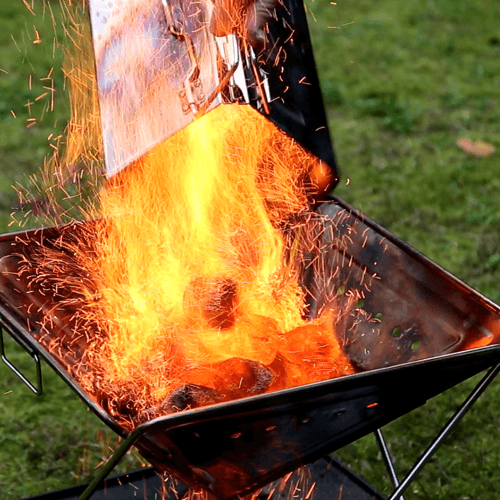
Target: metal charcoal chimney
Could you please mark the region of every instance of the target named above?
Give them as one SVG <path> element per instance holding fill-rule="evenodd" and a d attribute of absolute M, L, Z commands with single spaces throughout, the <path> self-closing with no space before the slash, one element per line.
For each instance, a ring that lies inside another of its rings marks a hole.
<path fill-rule="evenodd" d="M 241 2 L 202 0 L 194 1 L 172 0 L 143 0 L 121 3 L 116 0 L 105 2 L 89 0 L 107 176 L 111 179 L 157 145 L 217 106 L 236 103 L 253 107 L 318 158 L 320 162 L 308 173 L 316 189 L 313 198 L 323 199 L 339 181 L 316 71 L 304 7 L 301 0 Z"/>

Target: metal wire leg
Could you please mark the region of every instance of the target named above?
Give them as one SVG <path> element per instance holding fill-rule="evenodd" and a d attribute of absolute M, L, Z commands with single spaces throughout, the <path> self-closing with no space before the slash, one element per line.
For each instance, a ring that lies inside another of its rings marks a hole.
<path fill-rule="evenodd" d="M 453 416 L 443 428 L 433 441 L 421 456 L 406 476 L 395 490 L 388 500 L 397 500 L 410 484 L 422 468 L 432 456 L 448 435 L 455 426 L 466 413 L 493 380 L 500 371 L 500 362 L 497 365 L 491 368 L 471 393 Z"/>
<path fill-rule="evenodd" d="M 399 485 L 399 481 L 394 465 L 393 461 L 388 448 L 387 444 L 380 428 L 375 431 L 375 436 L 388 471 L 394 488 L 397 488 Z M 405 500 L 401 494 L 400 500 Z"/>

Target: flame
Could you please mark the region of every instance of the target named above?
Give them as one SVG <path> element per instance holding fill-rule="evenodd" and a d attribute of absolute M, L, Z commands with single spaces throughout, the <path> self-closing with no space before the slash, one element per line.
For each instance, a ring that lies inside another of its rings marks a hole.
<path fill-rule="evenodd" d="M 65 150 L 48 161 L 41 188 L 58 224 L 74 217 L 68 200 L 81 202 L 77 207 L 92 223 L 84 234 L 60 243 L 62 249 L 41 248 L 31 287 L 36 291 L 44 283 L 61 302 L 43 318 L 40 339 L 98 403 L 128 430 L 145 420 L 172 411 L 298 385 L 353 373 L 352 367 L 342 351 L 335 330 L 340 319 L 348 314 L 349 308 L 328 311 L 314 321 L 307 320 L 306 295 L 299 282 L 305 264 L 304 255 L 315 244 L 310 202 L 328 190 L 331 170 L 248 105 L 220 105 L 175 134 L 114 177 L 102 189 L 103 155 L 95 72 L 86 3 L 61 2 L 72 29 L 67 33 L 73 42 L 67 50 L 65 72 L 70 90 L 71 119 L 67 129 Z M 50 333 L 58 316 L 65 317 L 65 308 L 73 312 L 62 339 L 55 339 Z M 83 182 L 76 183 L 77 196 L 68 194 L 67 184 L 84 173 L 90 180 L 90 194 L 83 193 Z M 128 122 L 123 110 L 117 109 L 116 126 Z M 99 207 L 94 207 L 94 194 L 99 190 Z M 27 263 L 25 273 L 34 271 Z"/>
<path fill-rule="evenodd" d="M 81 263 L 93 277 L 97 290 L 86 290 L 89 314 L 105 333 L 104 339 L 98 336 L 90 349 L 90 358 L 100 374 L 102 390 L 112 398 L 123 399 L 125 387 L 136 407 L 145 410 L 157 407 L 175 390 L 187 383 L 209 389 L 226 386 L 224 397 L 235 396 L 227 387 L 227 377 L 255 378 L 265 371 L 263 389 L 287 387 L 351 373 L 352 369 L 342 352 L 333 330 L 334 317 L 324 318 L 313 323 L 305 320 L 305 295 L 299 283 L 301 253 L 298 249 L 302 240 L 306 240 L 304 221 L 309 213 L 309 195 L 317 189 L 307 173 L 316 168 L 318 161 L 261 115 L 248 106 L 221 105 L 176 134 L 110 181 L 100 198 L 100 220 L 91 258 Z M 95 394 L 95 374 L 82 380 L 88 391 Z"/>

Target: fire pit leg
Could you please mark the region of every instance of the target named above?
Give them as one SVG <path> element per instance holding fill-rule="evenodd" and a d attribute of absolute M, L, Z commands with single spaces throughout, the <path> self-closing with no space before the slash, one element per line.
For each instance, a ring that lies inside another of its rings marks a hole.
<path fill-rule="evenodd" d="M 455 426 L 468 411 L 484 391 L 494 379 L 500 370 L 500 362 L 497 365 L 493 366 L 478 384 L 451 418 L 424 452 L 406 476 L 388 499 L 389 500 L 401 500 L 402 494 L 427 462 L 432 456 Z"/>
<path fill-rule="evenodd" d="M 385 439 L 380 428 L 375 431 L 375 436 L 383 458 L 391 478 L 392 483 L 394 488 L 397 488 L 399 485 L 399 481 L 394 465 L 393 460 L 391 456 Z M 402 494 L 399 500 L 405 500 Z"/>
<path fill-rule="evenodd" d="M 146 430 L 139 426 L 125 439 L 122 442 L 105 464 L 100 468 L 98 473 L 80 496 L 78 500 L 88 500 L 94 493 L 101 482 L 104 481 L 114 468 L 143 433 Z"/>
<path fill-rule="evenodd" d="M 5 346 L 3 336 L 3 328 L 0 322 L 0 359 L 11 369 L 14 374 L 18 376 L 31 391 L 37 396 L 41 396 L 43 391 L 41 367 L 41 362 L 38 353 L 32 349 L 20 338 L 11 331 L 7 331 L 15 341 L 34 359 L 36 368 L 37 385 L 33 384 L 7 357 L 5 353 Z"/>

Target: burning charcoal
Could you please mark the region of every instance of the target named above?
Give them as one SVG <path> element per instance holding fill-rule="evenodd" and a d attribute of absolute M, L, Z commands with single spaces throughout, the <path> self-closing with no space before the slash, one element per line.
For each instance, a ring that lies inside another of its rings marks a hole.
<path fill-rule="evenodd" d="M 186 299 L 192 308 L 194 304 L 199 304 L 202 310 L 203 316 L 208 322 L 211 327 L 215 329 L 229 329 L 234 325 L 235 319 L 235 310 L 237 306 L 237 285 L 232 279 L 227 278 L 212 282 L 202 279 L 195 280 L 188 289 Z"/>
<path fill-rule="evenodd" d="M 164 414 L 172 413 L 216 403 L 221 400 L 219 394 L 216 390 L 203 386 L 192 384 L 186 384 L 178 388 L 167 397 L 161 405 L 159 409 L 160 413 Z"/>
<path fill-rule="evenodd" d="M 271 385 L 275 377 L 273 371 L 260 362 L 241 358 L 230 358 L 217 365 L 217 370 L 218 374 L 215 381 L 215 387 L 226 399 L 234 399 L 259 394 L 265 392 Z"/>
<path fill-rule="evenodd" d="M 129 394 L 124 394 L 119 400 L 114 401 L 113 408 L 113 413 L 117 414 L 124 417 L 130 417 L 134 418 L 137 414 L 137 410 L 134 398 Z"/>
<path fill-rule="evenodd" d="M 99 377 L 95 375 L 94 380 L 94 394 L 102 408 L 110 415 L 116 419 L 120 420 L 124 419 L 125 420 L 135 421 L 138 414 L 138 409 L 136 405 L 137 398 L 133 388 L 122 387 L 119 393 L 118 393 L 110 387 Z"/>
<path fill-rule="evenodd" d="M 273 372 L 274 378 L 269 388 L 273 391 L 282 389 L 286 387 L 287 383 L 286 364 L 284 359 L 279 353 L 275 358 L 272 363 L 267 366 Z"/>

